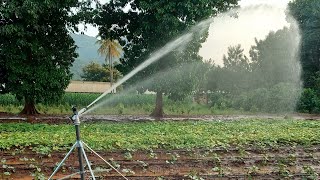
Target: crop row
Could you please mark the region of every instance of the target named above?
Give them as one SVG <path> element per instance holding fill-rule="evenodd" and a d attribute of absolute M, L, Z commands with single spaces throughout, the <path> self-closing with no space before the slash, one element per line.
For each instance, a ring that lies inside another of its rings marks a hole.
<path fill-rule="evenodd" d="M 273 147 L 280 145 L 316 145 L 320 143 L 320 122 L 314 121 L 278 120 L 269 120 L 264 119 L 260 120 L 244 120 L 224 122 L 219 122 L 215 121 L 209 122 L 195 122 L 191 121 L 185 122 L 165 122 L 123 123 L 102 123 L 82 124 L 82 138 L 92 147 L 97 150 L 110 150 L 121 149 L 125 150 L 150 149 L 185 149 L 242 146 Z M 13 124 L 9 123 L 0 125 L 0 149 L 9 149 L 17 147 L 32 147 L 39 151 L 44 149 L 48 151 L 68 147 L 75 141 L 74 136 L 74 127 L 71 125 L 53 125 L 39 124 L 35 125 L 25 123 Z"/>
<path fill-rule="evenodd" d="M 97 108 L 91 113 L 100 114 L 150 114 L 155 106 L 155 95 L 151 94 L 108 94 L 98 102 L 99 108 Z M 101 95 L 100 94 L 88 93 L 66 93 L 62 98 L 54 103 L 50 104 L 42 103 L 38 103 L 36 106 L 39 111 L 44 114 L 63 114 L 70 113 L 70 107 L 75 105 L 81 108 L 86 106 L 92 102 Z M 164 106 L 166 114 L 207 114 L 216 113 L 216 109 L 210 108 L 209 106 L 192 103 L 192 99 L 190 96 L 183 101 L 173 101 L 164 96 Z M 23 107 L 23 103 L 17 100 L 14 95 L 10 94 L 0 95 L 0 112 L 6 112 L 17 113 L 21 111 Z"/>
<path fill-rule="evenodd" d="M 134 104 L 138 104 L 153 103 L 154 101 L 154 96 L 152 95 L 140 95 L 134 94 L 120 95 L 110 94 L 105 96 L 102 100 L 102 101 L 106 101 L 107 100 L 113 105 L 116 103 L 121 103 L 130 105 Z M 93 101 L 100 96 L 100 94 L 94 93 L 67 93 L 62 96 L 63 97 L 50 105 L 61 105 L 59 104 L 68 105 L 74 105 L 85 106 L 89 104 Z M 24 101 L 18 101 L 13 94 L 1 94 L 0 97 L 0 104 L 4 106 L 13 105 L 22 105 Z"/>

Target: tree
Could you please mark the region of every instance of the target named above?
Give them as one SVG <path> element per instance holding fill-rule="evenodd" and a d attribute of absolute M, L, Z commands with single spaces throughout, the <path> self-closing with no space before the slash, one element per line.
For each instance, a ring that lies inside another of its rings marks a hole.
<path fill-rule="evenodd" d="M 240 44 L 237 45 L 228 47 L 228 50 L 227 55 L 223 55 L 223 59 L 224 65 L 222 68 L 218 67 L 211 69 L 211 78 L 217 83 L 218 89 L 224 91 L 225 93 L 229 93 L 238 94 L 242 92 L 246 91 L 249 89 L 249 85 L 251 69 L 249 60 L 244 54 L 244 49 L 242 49 Z M 212 76 L 217 76 L 215 77 Z"/>
<path fill-rule="evenodd" d="M 249 60 L 244 54 L 244 49 L 242 49 L 240 44 L 236 45 L 238 46 L 232 46 L 228 47 L 227 57 L 225 54 L 223 57 L 224 66 L 225 68 L 235 72 L 241 71 L 242 72 L 250 71 L 250 65 Z"/>
<path fill-rule="evenodd" d="M 5 84 L 6 84 L 8 80 L 7 77 L 7 71 L 5 67 L 6 67 L 6 65 L 4 59 L 0 57 L 0 94 L 2 94 L 6 93 L 6 88 Z"/>
<path fill-rule="evenodd" d="M 81 17 L 76 15 L 71 9 L 75 7 L 79 8 L 87 3 L 81 3 L 76 0 L 44 1 L 32 0 L 6 0 L 1 1 L 0 10 L 1 15 L 0 26 L 0 51 L 1 63 L 4 63 L 7 77 L 5 84 L 5 88 L 10 92 L 16 95 L 17 99 L 24 100 L 25 104 L 21 114 L 39 114 L 35 107 L 35 102 L 52 101 L 60 97 L 69 83 L 71 74 L 69 69 L 77 55 L 75 52 L 76 47 L 73 40 L 70 36 L 67 27 L 71 30 L 78 24 Z"/>
<path fill-rule="evenodd" d="M 317 79 L 317 74 L 320 70 L 320 50 L 319 52 L 320 46 L 320 0 L 295 0 L 290 2 L 288 6 L 291 15 L 296 19 L 298 24 L 301 31 L 301 36 L 302 40 L 301 45 L 301 50 L 300 57 L 303 70 L 302 78 L 304 83 L 304 87 L 309 88 L 319 89 L 315 83 L 314 79 Z"/>
<path fill-rule="evenodd" d="M 190 1 L 192 0 L 176 1 L 161 0 L 157 1 L 137 0 L 114 0 L 103 6 L 100 13 L 94 21 L 100 26 L 99 30 L 102 37 L 105 38 L 117 39 L 124 47 L 124 57 L 120 59 L 121 63 L 117 68 L 124 74 L 127 74 L 149 57 L 152 56 L 152 52 L 162 47 L 171 40 L 186 31 L 197 22 L 213 16 L 220 12 L 228 9 L 237 4 L 237 0 L 211 1 L 212 0 Z M 201 57 L 198 54 L 202 42 L 204 42 L 207 36 L 207 32 L 193 37 L 193 41 L 187 45 L 183 52 L 176 51 L 168 54 L 138 74 L 131 82 L 132 83 L 144 77 L 150 77 L 160 71 L 165 71 L 173 67 L 192 62 L 201 61 Z M 157 92 L 156 99 L 156 107 L 151 115 L 160 117 L 163 116 L 163 110 L 162 97 L 164 93 L 175 99 L 179 99 L 192 91 L 193 85 L 179 91 L 179 86 L 167 86 L 167 79 L 160 77 L 155 79 L 147 89 Z M 123 9 L 128 6 L 132 8 L 127 12 Z M 194 82 L 192 80 L 184 82 Z M 182 72 L 182 69 L 176 72 Z M 191 77 L 189 73 L 188 77 Z"/>
<path fill-rule="evenodd" d="M 113 71 L 113 75 L 112 76 L 113 80 L 109 79 L 111 78 L 110 71 L 111 73 L 111 69 L 109 65 L 101 65 L 97 63 L 93 62 L 89 63 L 91 64 L 86 65 L 83 69 L 83 75 L 81 75 L 81 79 L 82 78 L 86 81 L 92 81 L 107 82 L 111 82 L 120 78 L 121 76 L 120 72 L 116 70 Z"/>
<path fill-rule="evenodd" d="M 100 46 L 99 50 L 98 48 L 98 53 L 101 55 L 105 55 L 106 57 L 106 63 L 109 63 L 110 73 L 110 81 L 111 87 L 113 84 L 113 73 L 114 75 L 113 66 L 113 58 L 120 58 L 122 52 L 122 48 L 120 44 L 117 41 L 108 39 L 102 39 L 95 42 L 98 43 Z"/>
<path fill-rule="evenodd" d="M 299 45 L 300 47 L 299 38 L 299 32 L 293 25 L 289 28 L 286 27 L 275 32 L 270 32 L 264 40 L 255 40 L 256 45 L 252 46 L 250 50 L 250 55 L 252 59 L 252 68 L 254 80 L 257 86 L 262 87 L 271 87 L 277 84 L 282 83 L 292 83 L 300 86 L 300 64 L 298 54 L 299 56 Z"/>
<path fill-rule="evenodd" d="M 82 78 L 86 81 L 97 81 L 106 82 L 110 77 L 109 71 L 101 66 L 99 63 L 91 62 L 90 64 L 86 65 L 83 69 L 83 75 L 81 75 L 81 79 Z"/>

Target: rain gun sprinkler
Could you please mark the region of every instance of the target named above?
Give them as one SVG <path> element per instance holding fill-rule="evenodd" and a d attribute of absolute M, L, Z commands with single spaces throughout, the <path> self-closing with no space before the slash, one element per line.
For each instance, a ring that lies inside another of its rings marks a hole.
<path fill-rule="evenodd" d="M 60 179 L 65 179 L 70 177 L 76 174 L 80 174 L 81 180 L 84 180 L 84 175 L 86 171 L 84 171 L 83 156 L 85 160 L 89 169 L 89 171 L 92 177 L 91 179 L 96 180 L 92 169 L 91 168 L 90 163 L 85 153 L 84 148 L 85 147 L 101 159 L 125 179 L 128 180 L 125 176 L 104 159 L 97 153 L 93 150 L 85 143 L 80 139 L 80 121 L 79 117 L 85 113 L 92 106 L 101 99 L 107 94 L 111 92 L 123 83 L 129 79 L 137 73 L 173 50 L 179 47 L 192 40 L 192 33 L 187 33 L 172 41 L 168 43 L 157 51 L 154 52 L 152 57 L 151 57 L 138 66 L 116 83 L 109 89 L 102 94 L 95 100 L 90 104 L 78 112 L 75 106 L 72 108 L 73 114 L 70 118 L 75 126 L 76 132 L 76 141 L 70 150 L 51 175 L 48 180 L 50 180 L 57 172 L 65 161 L 75 148 L 79 149 L 78 150 L 79 168 L 80 166 L 79 172 L 65 177 Z M 201 23 L 197 26 L 201 27 Z M 203 22 L 202 25 L 207 23 Z"/>
<path fill-rule="evenodd" d="M 81 174 L 80 175 L 81 180 L 85 180 L 85 173 L 83 161 L 83 156 L 88 167 L 91 177 L 90 179 L 95 180 L 94 172 L 93 172 L 92 168 L 85 151 L 84 148 L 85 147 L 101 159 L 108 165 L 118 173 L 124 178 L 124 179 L 129 180 L 113 166 L 108 162 L 104 159 L 96 152 L 80 139 L 80 123 L 79 114 L 75 106 L 72 107 L 73 114 L 70 118 L 70 119 L 73 123 L 75 127 L 76 133 L 76 141 L 73 145 L 70 150 L 63 159 L 58 165 L 55 169 L 54 171 L 48 179 L 49 180 L 54 176 L 61 167 L 72 152 L 76 147 L 78 151 L 79 171 L 79 172 L 72 174 L 62 178 L 60 179 L 65 179 L 77 174 Z M 83 113 L 86 109 L 84 108 L 79 111 Z"/>

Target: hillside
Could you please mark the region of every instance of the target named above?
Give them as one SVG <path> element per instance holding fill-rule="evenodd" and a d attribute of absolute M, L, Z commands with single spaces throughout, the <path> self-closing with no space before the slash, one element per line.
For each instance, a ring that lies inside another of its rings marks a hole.
<path fill-rule="evenodd" d="M 93 61 L 100 63 L 104 63 L 104 57 L 100 56 L 97 52 L 99 45 L 95 44 L 95 43 L 97 39 L 94 37 L 89 36 L 85 35 L 75 34 L 71 34 L 72 38 L 74 39 L 75 43 L 78 47 L 77 52 L 79 56 L 73 64 L 73 68 L 72 66 L 71 71 L 73 74 L 73 79 L 75 80 L 79 80 L 82 72 L 82 68 L 86 65 Z"/>

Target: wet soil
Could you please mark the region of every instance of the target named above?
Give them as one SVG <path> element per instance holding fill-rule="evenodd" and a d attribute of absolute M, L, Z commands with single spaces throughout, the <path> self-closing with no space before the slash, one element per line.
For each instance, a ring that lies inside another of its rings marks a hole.
<path fill-rule="evenodd" d="M 140 122 L 149 121 L 161 121 L 165 120 L 170 121 L 182 121 L 186 120 L 205 121 L 228 121 L 246 119 L 255 119 L 259 118 L 268 119 L 282 119 L 286 118 L 300 120 L 320 120 L 320 115 L 306 114 L 301 114 L 279 115 L 257 114 L 259 115 L 190 115 L 170 116 L 166 116 L 162 118 L 154 118 L 147 115 L 86 115 L 80 116 L 81 121 L 90 123 L 91 122 L 102 122 L 106 121 L 117 122 L 133 122 L 142 121 Z M 68 115 L 44 115 L 26 116 L 4 113 L 0 113 L 0 123 L 19 122 L 39 123 L 56 124 L 60 124 L 71 123 Z"/>
<path fill-rule="evenodd" d="M 318 179 L 316 175 L 320 173 L 320 146 L 301 147 L 299 146 L 284 146 L 282 147 L 244 147 L 240 149 L 235 147 L 208 149 L 184 150 L 164 150 L 160 149 L 152 151 L 99 151 L 98 153 L 129 179 L 138 180 L 183 179 L 261 179 Z M 0 150 L 0 179 L 28 180 L 35 179 L 48 178 L 56 166 L 64 157 L 67 152 L 57 151 L 47 154 L 40 154 L 33 151 L 29 148 L 19 148 L 12 150 Z M 160 119 L 155 119 L 148 116 L 116 115 L 84 115 L 81 120 L 88 123 L 100 121 L 106 121 L 119 122 L 171 120 L 180 121 L 186 120 L 217 121 L 238 120 L 252 118 L 282 119 L 286 116 L 264 115 L 234 115 L 230 116 L 218 115 L 214 116 L 210 115 L 206 116 L 173 116 Z M 13 122 L 45 123 L 52 124 L 71 123 L 66 115 L 59 116 L 41 115 L 27 117 L 4 113 L 0 113 L 0 123 Z M 95 173 L 96 179 L 108 179 L 112 180 L 123 179 L 120 175 L 102 160 L 90 151 L 86 153 Z M 78 166 L 77 153 L 73 152 L 67 160 L 54 178 L 58 179 L 78 172 Z M 295 114 L 289 116 L 290 119 L 305 120 L 319 120 L 320 116 Z M 75 175 L 65 179 L 79 179 L 79 175 Z M 86 179 L 91 179 L 90 174 L 86 172 Z"/>
<path fill-rule="evenodd" d="M 175 150 L 135 151 L 137 152 L 121 151 L 112 151 L 114 152 L 99 151 L 98 153 L 129 179 L 139 180 L 140 179 L 196 179 L 196 178 L 211 179 L 306 179 L 314 177 L 320 170 L 319 162 L 320 158 L 320 146 L 313 146 L 311 147 L 289 147 L 267 148 L 248 148 L 240 149 L 236 148 L 220 149 Z M 38 176 L 42 175 L 47 178 L 52 172 L 57 163 L 62 160 L 67 152 L 54 152 L 49 155 L 42 155 L 27 149 L 10 152 L 6 151 L 0 152 L 2 160 L 2 167 L 0 167 L 0 179 L 8 179 L 23 180 L 34 179 Z M 88 152 L 87 154 L 97 179 L 108 179 L 112 180 L 119 179 L 124 179 L 113 169 L 92 153 Z M 78 165 L 77 154 L 74 152 L 67 160 L 58 173 L 54 178 L 61 178 L 70 174 L 78 172 Z M 75 175 L 66 179 L 79 179 L 79 175 Z M 90 174 L 86 172 L 86 179 L 90 179 Z M 4 173 L 9 171 L 10 175 Z"/>

